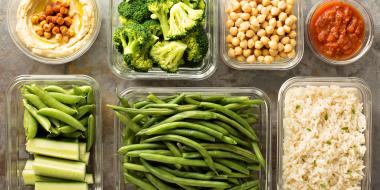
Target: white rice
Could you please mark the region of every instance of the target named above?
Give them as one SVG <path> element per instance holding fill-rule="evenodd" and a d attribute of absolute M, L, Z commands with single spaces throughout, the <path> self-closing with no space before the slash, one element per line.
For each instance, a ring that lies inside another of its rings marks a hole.
<path fill-rule="evenodd" d="M 313 86 L 292 88 L 286 93 L 284 109 L 284 119 L 283 160 L 282 174 L 283 182 L 283 189 L 288 190 L 357 190 L 361 190 L 361 181 L 364 176 L 363 169 L 365 168 L 363 159 L 366 149 L 364 132 L 366 128 L 366 119 L 363 113 L 363 106 L 358 89 L 351 88 L 344 88 L 336 86 L 325 86 L 319 87 Z"/>

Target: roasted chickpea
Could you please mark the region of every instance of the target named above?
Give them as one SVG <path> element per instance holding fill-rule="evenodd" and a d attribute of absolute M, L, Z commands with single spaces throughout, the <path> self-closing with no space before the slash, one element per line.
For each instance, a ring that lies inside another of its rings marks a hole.
<path fill-rule="evenodd" d="M 40 15 L 39 18 L 39 22 L 45 21 L 46 20 L 46 16 L 44 15 Z"/>
<path fill-rule="evenodd" d="M 62 41 L 66 43 L 68 43 L 70 39 L 69 40 L 69 36 L 66 36 L 66 35 L 62 37 Z"/>
<path fill-rule="evenodd" d="M 250 4 L 248 3 L 244 5 L 243 4 L 242 11 L 246 13 L 250 13 L 252 10 L 252 8 Z"/>
<path fill-rule="evenodd" d="M 271 56 L 265 56 L 264 59 L 264 63 L 267 64 L 272 64 L 273 62 L 273 57 Z"/>
<path fill-rule="evenodd" d="M 248 38 L 252 38 L 255 34 L 253 30 L 248 30 L 246 33 L 246 37 Z"/>
<path fill-rule="evenodd" d="M 60 13 L 64 15 L 67 15 L 69 10 L 67 8 L 63 7 L 60 8 Z"/>
<path fill-rule="evenodd" d="M 60 5 L 56 4 L 58 5 L 53 6 L 53 10 L 55 13 L 59 13 L 60 11 L 61 5 Z"/>
<path fill-rule="evenodd" d="M 65 25 L 69 27 L 72 25 L 73 21 L 70 17 L 65 17 L 64 20 Z"/>
<path fill-rule="evenodd" d="M 58 25 L 63 25 L 65 21 L 64 20 L 62 17 L 57 17 L 57 21 L 56 21 Z"/>
<path fill-rule="evenodd" d="M 33 15 L 31 18 L 32 25 L 33 24 L 38 24 L 39 22 L 39 16 L 37 15 Z"/>
<path fill-rule="evenodd" d="M 233 36 L 231 35 L 227 35 L 226 39 L 227 43 L 232 43 Z"/>
<path fill-rule="evenodd" d="M 58 33 L 55 35 L 55 39 L 60 42 L 60 40 L 61 42 L 63 37 L 62 34 Z"/>
<path fill-rule="evenodd" d="M 36 34 L 40 36 L 43 36 L 44 35 L 44 31 L 43 28 L 39 27 L 38 26 L 35 30 Z"/>
<path fill-rule="evenodd" d="M 50 39 L 52 36 L 53 35 L 49 32 L 44 32 L 44 35 L 43 36 L 48 39 Z"/>
<path fill-rule="evenodd" d="M 52 6 L 48 5 L 45 7 L 45 13 L 47 16 L 55 14 L 54 13 Z"/>
<path fill-rule="evenodd" d="M 262 54 L 261 50 L 257 49 L 254 50 L 254 55 L 257 57 L 262 55 Z"/>
<path fill-rule="evenodd" d="M 248 45 L 248 41 L 246 40 L 242 40 L 240 43 L 240 47 L 243 49 L 247 49 Z"/>
<path fill-rule="evenodd" d="M 68 32 L 68 28 L 65 26 L 60 26 L 60 30 L 62 34 L 66 34 Z"/>
<path fill-rule="evenodd" d="M 250 48 L 250 49 L 254 47 L 255 43 L 256 42 L 252 39 L 249 39 L 248 42 L 247 46 L 248 44 L 248 48 Z"/>
<path fill-rule="evenodd" d="M 58 26 L 55 26 L 54 28 L 53 26 L 52 33 L 56 35 L 56 34 L 60 33 L 60 30 Z"/>

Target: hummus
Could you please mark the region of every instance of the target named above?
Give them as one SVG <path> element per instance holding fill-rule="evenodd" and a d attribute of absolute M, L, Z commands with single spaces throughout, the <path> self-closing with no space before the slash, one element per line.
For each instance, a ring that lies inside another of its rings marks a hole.
<path fill-rule="evenodd" d="M 74 36 L 70 38 L 68 42 L 63 42 L 53 38 L 48 39 L 37 35 L 35 31 L 37 26 L 33 25 L 31 21 L 31 17 L 36 14 L 43 13 L 45 5 L 50 4 L 54 0 L 21 0 L 17 12 L 17 21 L 16 30 L 20 40 L 23 44 L 35 54 L 43 57 L 52 58 L 60 58 L 69 56 L 77 52 L 90 42 L 96 30 L 96 20 L 97 8 L 94 0 L 68 0 L 62 1 L 70 4 L 69 14 L 72 18 L 72 24 L 70 28 L 75 32 Z"/>

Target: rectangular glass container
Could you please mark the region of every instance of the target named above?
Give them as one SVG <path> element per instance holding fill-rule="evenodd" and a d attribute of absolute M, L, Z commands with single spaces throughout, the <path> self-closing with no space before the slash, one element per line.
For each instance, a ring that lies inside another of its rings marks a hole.
<path fill-rule="evenodd" d="M 244 96 L 248 96 L 252 98 L 258 98 L 262 99 L 266 102 L 258 108 L 256 112 L 260 114 L 260 119 L 259 123 L 252 126 L 255 130 L 260 140 L 260 147 L 266 159 L 266 167 L 267 172 L 263 171 L 259 173 L 260 184 L 263 189 L 268 190 L 272 189 L 271 179 L 272 171 L 272 166 L 271 162 L 272 158 L 271 145 L 271 131 L 270 108 L 270 99 L 264 92 L 256 88 L 225 88 L 223 87 L 219 88 L 215 87 L 209 88 L 180 88 L 182 87 L 174 88 L 148 88 L 136 87 L 127 89 L 119 93 L 119 97 L 127 98 L 131 104 L 146 98 L 149 93 L 152 93 L 159 97 L 169 96 L 174 94 L 185 93 L 198 93 L 204 95 L 221 95 Z M 116 155 L 115 160 L 116 184 L 116 190 L 135 190 L 131 185 L 126 186 L 124 182 L 122 163 L 122 156 Z M 122 131 L 125 126 L 115 117 L 115 134 L 114 139 L 116 139 L 114 146 L 115 154 L 118 154 L 117 151 L 122 145 Z"/>
<path fill-rule="evenodd" d="M 25 137 L 25 133 L 23 125 L 23 118 L 24 108 L 22 104 L 22 97 L 20 89 L 23 85 L 31 84 L 46 85 L 57 85 L 64 88 L 74 85 L 88 85 L 93 88 L 96 108 L 95 116 L 96 122 L 96 137 L 93 149 L 90 155 L 90 163 L 88 170 L 94 175 L 94 184 L 90 186 L 92 190 L 103 190 L 103 181 L 102 176 L 103 168 L 102 145 L 102 122 L 100 88 L 97 82 L 91 77 L 83 75 L 23 75 L 15 78 L 9 87 L 6 94 L 7 110 L 6 143 L 6 168 L 7 174 L 6 185 L 6 189 L 11 190 L 25 190 L 34 189 L 34 186 L 27 186 L 23 184 L 22 174 L 26 161 L 32 157 L 25 149 L 25 145 L 26 141 Z"/>
<path fill-rule="evenodd" d="M 284 110 L 284 103 L 285 96 L 289 89 L 296 87 L 317 86 L 338 86 L 344 88 L 354 88 L 358 90 L 361 97 L 360 97 L 363 104 L 363 114 L 365 115 L 367 122 L 365 133 L 365 142 L 367 150 L 364 156 L 364 163 L 365 167 L 363 170 L 365 176 L 364 177 L 361 184 L 361 190 L 367 190 L 371 189 L 371 182 L 372 160 L 372 120 L 372 96 L 371 91 L 367 84 L 363 80 L 358 78 L 338 77 L 321 77 L 323 78 L 315 77 L 296 77 L 290 79 L 283 84 L 279 92 L 278 103 L 278 111 L 277 142 L 277 189 L 281 190 L 283 182 L 282 175 L 282 170 L 283 162 L 282 164 L 283 152 L 283 144 L 284 132 L 283 128 Z"/>
<path fill-rule="evenodd" d="M 206 23 L 204 27 L 206 31 L 209 40 L 209 44 L 208 53 L 201 64 L 193 67 L 181 66 L 177 73 L 168 73 L 164 71 L 157 67 L 155 67 L 148 72 L 138 72 L 134 71 L 127 67 L 123 61 L 120 53 L 116 49 L 113 44 L 112 39 L 113 32 L 120 26 L 119 20 L 118 5 L 124 0 L 111 0 L 110 7 L 110 13 L 111 25 L 107 35 L 109 36 L 108 40 L 109 60 L 109 66 L 112 72 L 117 76 L 124 79 L 149 79 L 172 80 L 201 80 L 209 77 L 213 74 L 216 69 L 217 53 L 217 40 L 218 30 L 215 26 L 217 22 L 218 9 L 217 2 L 220 0 L 205 0 L 206 4 L 205 15 L 206 19 Z"/>
<path fill-rule="evenodd" d="M 291 59 L 286 59 L 279 61 L 275 61 L 271 64 L 265 64 L 257 62 L 253 64 L 249 64 L 246 62 L 239 62 L 238 60 L 230 58 L 228 55 L 228 47 L 226 42 L 226 38 L 229 32 L 226 26 L 226 22 L 228 17 L 225 11 L 229 4 L 231 0 L 220 0 L 220 16 L 218 21 L 220 42 L 220 54 L 224 62 L 229 66 L 235 69 L 240 70 L 287 70 L 291 69 L 297 65 L 301 60 L 303 56 L 304 52 L 304 34 L 303 11 L 303 0 L 295 0 L 296 3 L 294 9 L 294 15 L 298 18 L 297 25 L 297 35 L 296 39 L 297 43 L 296 48 L 296 56 Z"/>

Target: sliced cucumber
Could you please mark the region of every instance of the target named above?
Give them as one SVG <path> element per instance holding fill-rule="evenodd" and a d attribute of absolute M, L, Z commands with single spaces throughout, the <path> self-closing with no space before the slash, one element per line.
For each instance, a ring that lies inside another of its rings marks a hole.
<path fill-rule="evenodd" d="M 89 164 L 90 154 L 90 152 L 86 152 L 82 155 L 80 155 L 80 161 L 85 163 L 87 166 Z"/>
<path fill-rule="evenodd" d="M 80 155 L 79 144 L 74 142 L 69 142 L 52 140 L 48 139 L 39 138 L 35 138 L 28 141 L 26 145 L 26 149 L 28 152 L 42 155 L 71 160 L 79 160 Z"/>
<path fill-rule="evenodd" d="M 88 186 L 86 183 L 80 182 L 36 182 L 35 185 L 35 190 L 73 190 L 88 190 Z"/>

